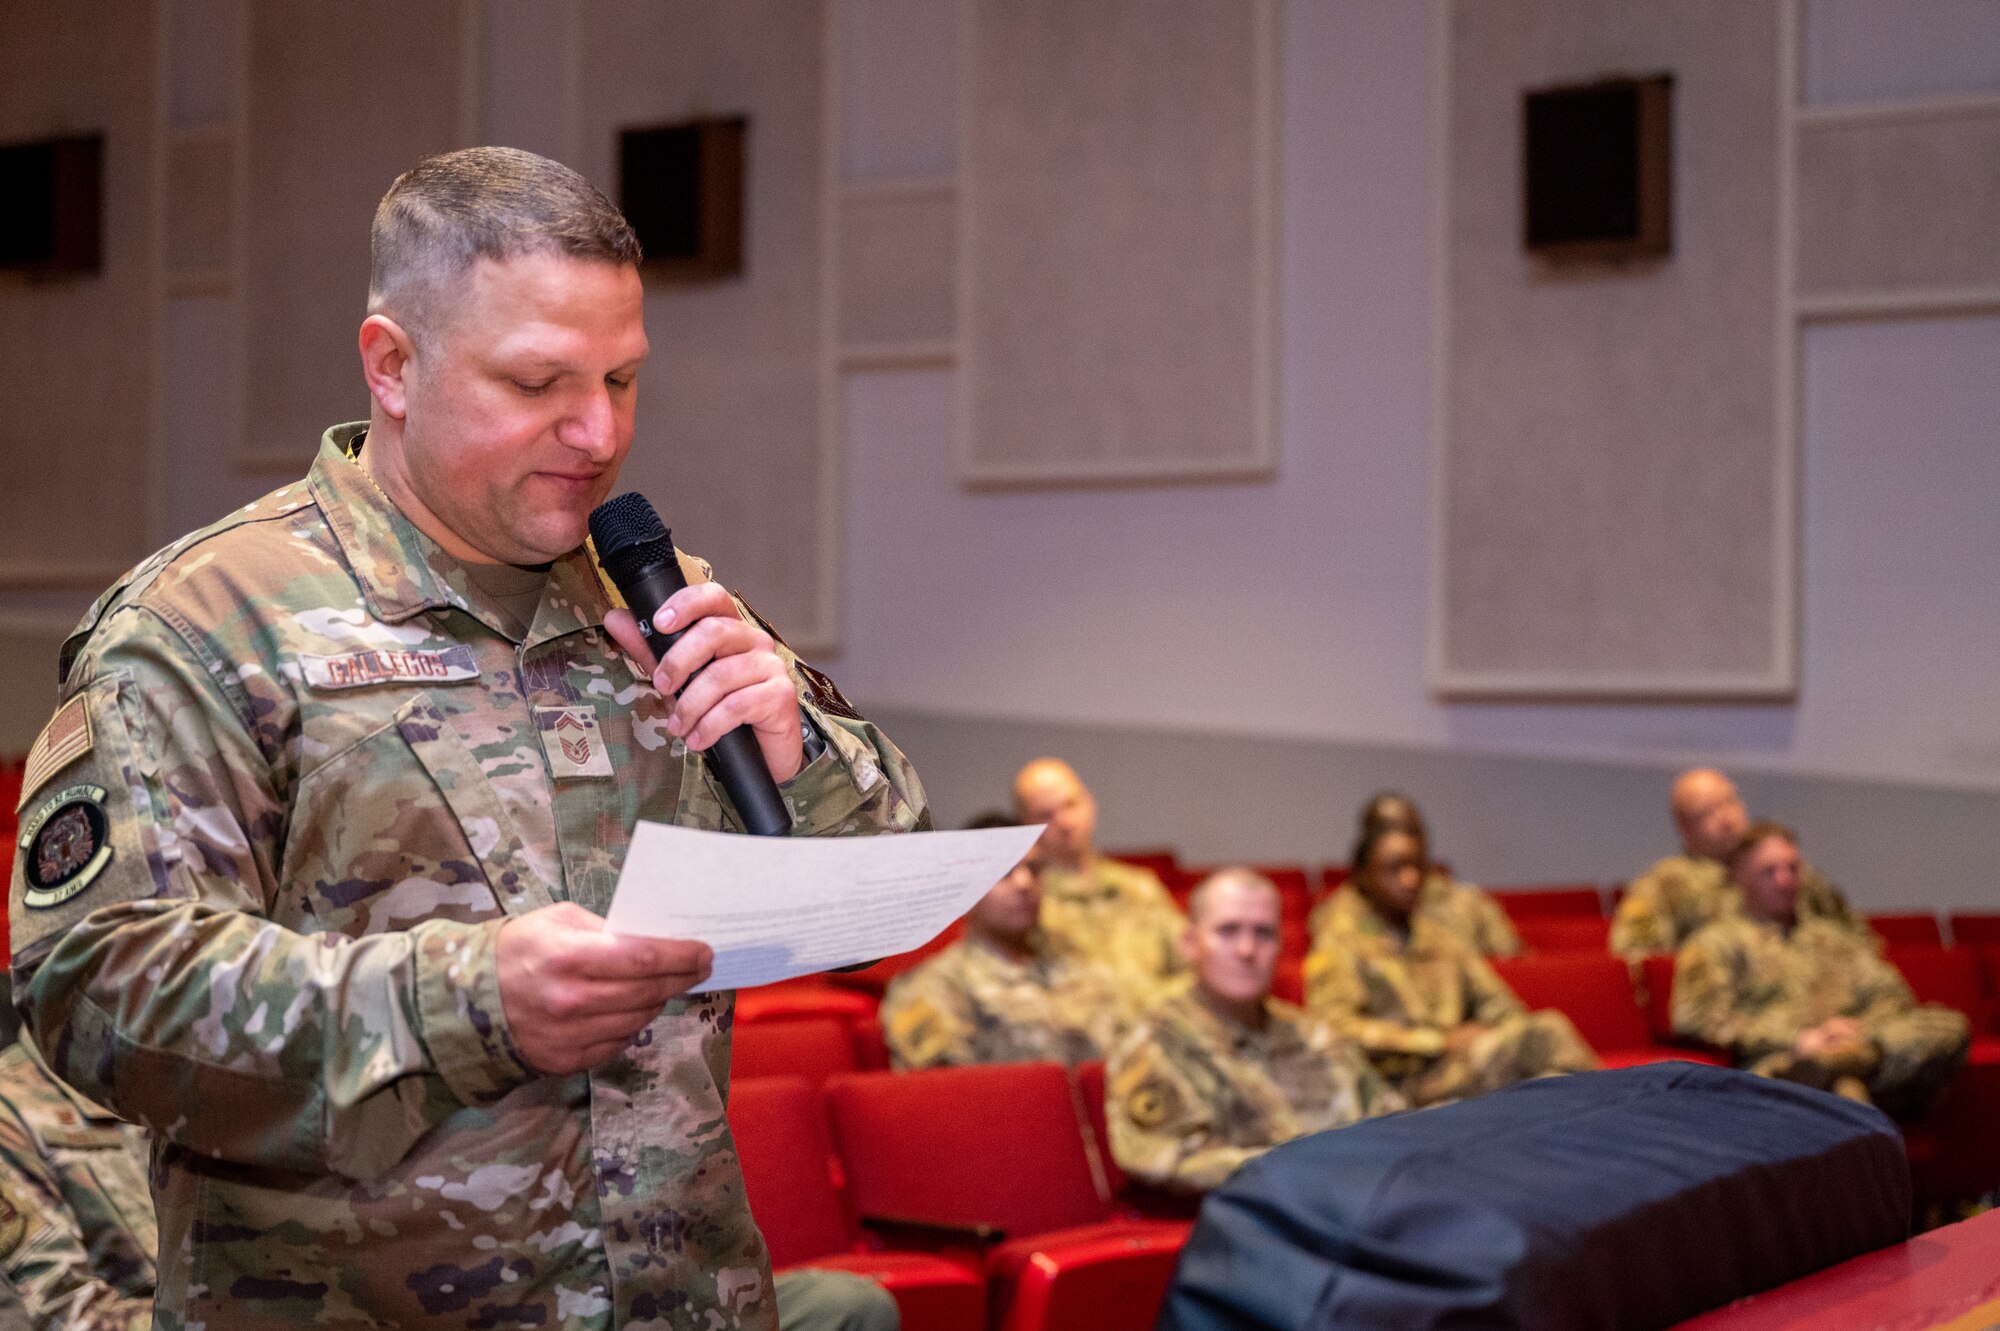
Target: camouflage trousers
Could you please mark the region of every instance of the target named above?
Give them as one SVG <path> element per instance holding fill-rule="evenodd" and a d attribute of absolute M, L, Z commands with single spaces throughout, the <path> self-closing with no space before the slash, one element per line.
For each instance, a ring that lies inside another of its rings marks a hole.
<path fill-rule="evenodd" d="M 1600 1062 L 1566 1016 L 1552 1009 L 1505 1018 L 1479 1035 L 1462 1051 L 1449 1051 L 1398 1082 L 1398 1087 L 1413 1105 L 1425 1105 L 1487 1093 L 1535 1076 L 1596 1069 Z"/>
<path fill-rule="evenodd" d="M 1749 1065 L 1749 1072 L 1830 1090 L 1839 1077 L 1852 1075 L 1861 1079 L 1875 1105 L 1895 1119 L 1922 1118 L 1957 1073 L 1965 1059 L 1970 1040 L 1970 1025 L 1963 1013 L 1928 1003 L 1896 1016 L 1866 1022 L 1863 1030 L 1879 1051 L 1879 1056 L 1867 1055 L 1854 1063 L 1821 1061 L 1789 1051 L 1768 1055 Z"/>

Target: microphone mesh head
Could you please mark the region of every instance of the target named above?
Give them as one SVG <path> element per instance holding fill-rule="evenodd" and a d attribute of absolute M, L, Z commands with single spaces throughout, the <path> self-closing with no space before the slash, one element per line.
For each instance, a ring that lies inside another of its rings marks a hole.
<path fill-rule="evenodd" d="M 590 514 L 589 527 L 600 560 L 622 559 L 629 552 L 642 558 L 665 558 L 671 553 L 671 536 L 649 501 L 636 491 L 610 498 Z"/>

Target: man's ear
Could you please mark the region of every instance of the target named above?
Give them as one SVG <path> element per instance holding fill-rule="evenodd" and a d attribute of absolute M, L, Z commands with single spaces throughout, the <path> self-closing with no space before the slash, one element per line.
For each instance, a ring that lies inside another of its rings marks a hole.
<path fill-rule="evenodd" d="M 372 314 L 365 319 L 359 329 L 359 346 L 364 377 L 373 398 L 388 417 L 402 421 L 407 411 L 407 375 L 415 357 L 414 342 L 405 329 L 386 314 Z"/>

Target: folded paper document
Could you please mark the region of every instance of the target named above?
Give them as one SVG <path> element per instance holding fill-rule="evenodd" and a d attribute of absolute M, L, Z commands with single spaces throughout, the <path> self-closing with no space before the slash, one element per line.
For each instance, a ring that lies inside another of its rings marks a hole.
<path fill-rule="evenodd" d="M 922 945 L 958 918 L 1024 857 L 1041 832 L 1040 826 L 839 838 L 756 837 L 696 830 L 643 821 L 636 826 L 607 920 L 615 933 L 705 941 L 716 953 L 711 977 L 696 992 L 742 988 L 883 958 Z"/>

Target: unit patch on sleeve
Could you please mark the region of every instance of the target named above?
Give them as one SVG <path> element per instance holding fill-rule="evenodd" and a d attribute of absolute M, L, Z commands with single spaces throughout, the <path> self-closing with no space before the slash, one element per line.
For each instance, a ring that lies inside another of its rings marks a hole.
<path fill-rule="evenodd" d="M 552 776 L 556 779 L 608 777 L 614 775 L 608 751 L 601 733 L 595 708 L 589 705 L 570 706 L 536 706 L 535 718 Z"/>
<path fill-rule="evenodd" d="M 81 893 L 98 877 L 112 857 L 104 800 L 107 792 L 102 786 L 83 784 L 60 789 L 43 802 L 25 822 L 17 844 L 25 885 L 23 901 L 29 908 L 46 909 L 60 905 Z"/>
<path fill-rule="evenodd" d="M 303 654 L 297 658 L 305 680 L 312 687 L 324 690 L 357 688 L 389 683 L 446 683 L 477 679 L 480 674 L 469 646 L 457 645 L 439 650 L 372 649 L 330 656 Z"/>
<path fill-rule="evenodd" d="M 20 807 L 25 805 L 47 780 L 64 767 L 91 751 L 93 741 L 85 694 L 80 692 L 58 710 L 32 746 L 23 771 Z"/>

